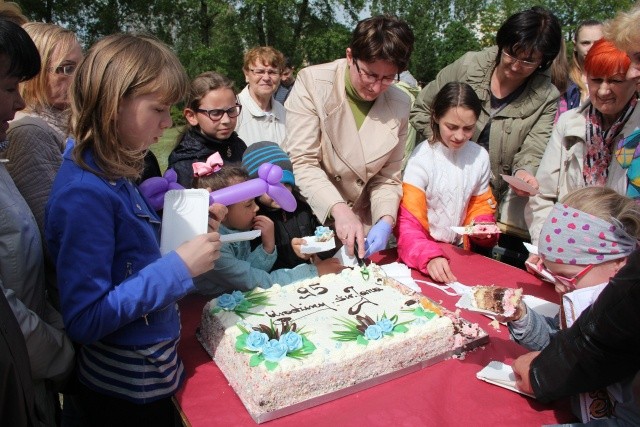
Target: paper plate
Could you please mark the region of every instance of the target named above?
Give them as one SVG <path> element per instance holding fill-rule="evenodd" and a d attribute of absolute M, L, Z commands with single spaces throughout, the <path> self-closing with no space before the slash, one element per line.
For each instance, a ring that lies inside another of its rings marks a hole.
<path fill-rule="evenodd" d="M 334 249 L 336 245 L 335 241 L 335 237 L 333 237 L 327 241 L 321 242 L 316 241 L 314 236 L 306 236 L 302 238 L 308 243 L 301 246 L 301 252 L 305 254 L 311 254 L 323 252 Z"/>
<path fill-rule="evenodd" d="M 515 188 L 522 191 L 529 193 L 529 195 L 535 195 L 539 193 L 539 190 L 522 180 L 513 176 L 509 175 L 501 174 L 501 177 L 509 184 Z"/>
<path fill-rule="evenodd" d="M 476 377 L 481 380 L 506 389 L 535 398 L 534 395 L 522 392 L 516 386 L 515 375 L 511 366 L 499 361 L 492 361 L 485 367 L 476 374 Z"/>
<path fill-rule="evenodd" d="M 204 189 L 187 189 L 185 190 L 170 190 L 165 194 L 163 214 L 161 229 L 161 237 L 160 250 L 163 255 L 175 249 L 185 242 L 199 235 L 207 232 L 208 224 L 209 193 Z"/>
<path fill-rule="evenodd" d="M 523 244 L 529 253 L 534 255 L 538 255 L 538 247 L 534 245 L 527 242 L 523 242 Z"/>
<path fill-rule="evenodd" d="M 220 236 L 220 241 L 224 243 L 229 243 L 241 241 L 253 240 L 261 235 L 261 230 L 250 230 L 252 231 L 241 232 L 228 234 Z"/>

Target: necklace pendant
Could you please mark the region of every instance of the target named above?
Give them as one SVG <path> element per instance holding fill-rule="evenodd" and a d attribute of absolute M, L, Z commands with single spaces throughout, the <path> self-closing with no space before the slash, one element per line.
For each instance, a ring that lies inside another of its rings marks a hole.
<path fill-rule="evenodd" d="M 232 155 L 232 151 L 231 147 L 228 147 L 227 149 L 227 153 L 226 153 L 228 158 L 230 158 Z"/>

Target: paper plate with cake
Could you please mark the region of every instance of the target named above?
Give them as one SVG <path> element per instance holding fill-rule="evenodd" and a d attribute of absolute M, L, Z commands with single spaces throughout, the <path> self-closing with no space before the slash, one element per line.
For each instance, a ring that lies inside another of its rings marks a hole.
<path fill-rule="evenodd" d="M 475 223 L 464 226 L 450 226 L 451 229 L 458 234 L 463 235 L 478 235 L 499 234 L 500 230 L 496 223 L 492 223 L 478 222 L 480 223 Z"/>
<path fill-rule="evenodd" d="M 471 287 L 470 291 L 462 295 L 460 299 L 456 304 L 457 307 L 493 316 L 499 315 L 509 317 L 514 314 L 523 297 L 522 289 L 507 288 L 491 285 L 485 286 L 481 285 Z"/>
<path fill-rule="evenodd" d="M 327 251 L 335 248 L 335 232 L 328 227 L 322 226 L 317 226 L 313 236 L 306 236 L 303 238 L 307 244 L 302 245 L 301 252 L 305 254 L 313 254 Z"/>
<path fill-rule="evenodd" d="M 416 371 L 488 342 L 488 335 L 482 329 L 388 276 L 378 265 L 369 264 L 366 275 L 361 267 L 347 268 L 338 274 L 329 274 L 284 286 L 275 285 L 268 289 L 257 288 L 247 292 L 234 291 L 217 297 L 206 304 L 197 336 L 256 422 L 263 422 L 315 406 Z"/>

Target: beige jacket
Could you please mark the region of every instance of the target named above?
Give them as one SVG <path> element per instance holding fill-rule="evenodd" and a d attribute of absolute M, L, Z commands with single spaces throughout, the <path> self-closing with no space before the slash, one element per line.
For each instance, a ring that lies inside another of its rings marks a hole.
<path fill-rule="evenodd" d="M 346 59 L 341 59 L 333 62 L 309 67 L 300 71 L 293 89 L 285 103 L 287 114 L 287 135 L 282 147 L 288 152 L 292 162 L 297 186 L 319 220 L 325 223 L 333 206 L 340 202 L 346 202 L 366 226 L 374 223 L 384 215 L 390 215 L 395 221 L 402 192 L 401 179 L 401 169 L 407 132 L 410 103 L 409 97 L 397 88 L 391 86 L 377 98 L 359 131 L 346 98 L 345 85 Z"/>
<path fill-rule="evenodd" d="M 586 119 L 587 103 L 581 107 L 568 111 L 561 115 L 555 127 L 542 159 L 536 175 L 539 185 L 540 194 L 530 197 L 525 209 L 525 218 L 533 244 L 537 245 L 540 231 L 545 220 L 555 203 L 573 190 L 585 187 L 583 175 L 583 165 L 586 130 Z M 606 186 L 625 196 L 628 183 L 626 172 L 613 157 L 609 167 L 609 172 Z M 627 136 L 640 126 L 640 108 L 636 107 L 617 139 Z"/>

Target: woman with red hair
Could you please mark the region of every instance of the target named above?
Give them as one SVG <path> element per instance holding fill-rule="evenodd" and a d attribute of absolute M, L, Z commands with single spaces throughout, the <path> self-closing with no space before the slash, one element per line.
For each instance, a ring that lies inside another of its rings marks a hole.
<path fill-rule="evenodd" d="M 626 142 L 640 138 L 640 107 L 636 107 L 637 101 L 636 82 L 625 77 L 630 64 L 628 56 L 607 39 L 597 40 L 586 56 L 584 65 L 587 76 L 589 99 L 581 106 L 562 115 L 555 126 L 536 175 L 540 193 L 530 198 L 524 213 L 533 243 L 537 244 L 542 224 L 556 202 L 574 189 L 589 186 L 608 187 L 623 195 L 638 199 L 634 184 L 627 174 L 633 168 L 634 155 L 626 155 Z M 528 261 L 539 261 L 533 258 Z"/>

